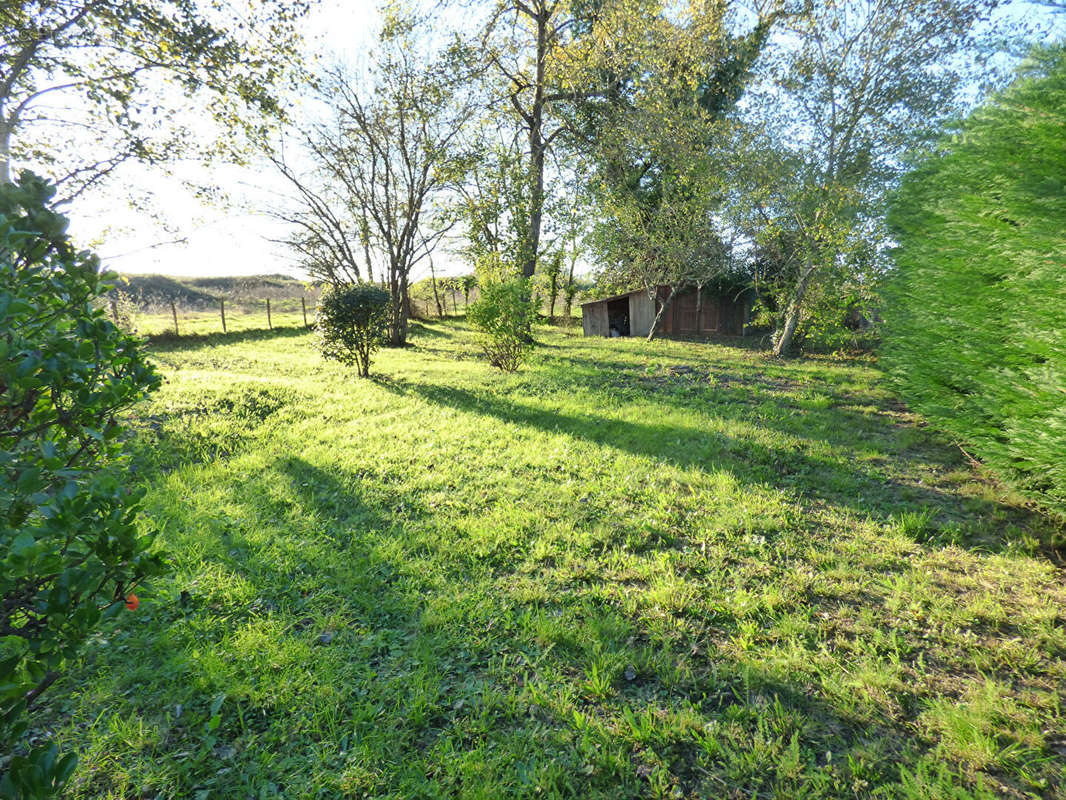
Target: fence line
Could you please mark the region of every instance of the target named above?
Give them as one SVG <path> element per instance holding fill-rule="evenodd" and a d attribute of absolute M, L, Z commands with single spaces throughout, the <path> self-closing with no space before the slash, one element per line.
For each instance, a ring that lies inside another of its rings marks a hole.
<path fill-rule="evenodd" d="M 274 330 L 275 326 L 297 328 L 302 326 L 310 329 L 312 322 L 308 315 L 307 296 L 294 297 L 256 298 L 235 301 L 231 296 L 229 308 L 225 298 L 218 298 L 215 309 L 202 302 L 179 309 L 180 302 L 176 300 L 163 300 L 146 307 L 109 300 L 105 308 L 116 325 L 128 330 L 140 329 L 141 333 L 148 335 L 200 335 L 235 332 L 239 330 Z"/>

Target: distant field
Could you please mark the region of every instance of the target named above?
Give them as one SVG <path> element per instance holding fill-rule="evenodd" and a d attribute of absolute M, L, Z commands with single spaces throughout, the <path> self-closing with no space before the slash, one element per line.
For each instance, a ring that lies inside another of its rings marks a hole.
<path fill-rule="evenodd" d="M 305 297 L 309 310 L 313 308 L 321 291 L 321 285 L 314 282 L 306 282 L 284 275 L 269 275 L 222 277 L 185 277 L 131 274 L 117 276 L 109 298 L 121 297 L 132 303 L 141 313 L 169 313 L 172 302 L 180 312 L 210 312 L 219 310 L 219 300 L 224 300 L 227 306 L 236 309 L 243 307 L 250 311 L 263 306 L 266 299 L 271 299 L 272 303 L 295 303 L 298 308 L 300 298 Z"/>
<path fill-rule="evenodd" d="M 79 665 L 47 695 L 47 721 L 82 757 L 70 794 L 76 798 L 574 797 L 579 798 L 1066 798 L 1066 577 L 1057 554 L 1064 533 L 1006 496 L 892 398 L 869 362 L 820 359 L 775 362 L 739 345 L 592 339 L 541 327 L 535 361 L 513 377 L 485 365 L 464 323 L 416 324 L 410 349 L 381 352 L 367 381 L 319 359 L 306 332 L 287 330 L 153 345 L 167 382 L 133 417 L 140 438 L 134 476 L 149 486 L 146 520 L 174 558 L 175 575 L 90 643 Z"/>

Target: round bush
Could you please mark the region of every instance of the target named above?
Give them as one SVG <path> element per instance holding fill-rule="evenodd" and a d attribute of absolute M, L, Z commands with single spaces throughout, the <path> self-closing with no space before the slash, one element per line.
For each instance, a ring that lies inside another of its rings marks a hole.
<path fill-rule="evenodd" d="M 387 318 L 390 295 L 384 289 L 369 283 L 335 285 L 327 290 L 320 299 L 317 314 L 317 326 L 319 348 L 325 358 L 338 361 L 347 366 L 356 365 L 360 376 L 367 377 L 373 353 L 382 342 Z"/>

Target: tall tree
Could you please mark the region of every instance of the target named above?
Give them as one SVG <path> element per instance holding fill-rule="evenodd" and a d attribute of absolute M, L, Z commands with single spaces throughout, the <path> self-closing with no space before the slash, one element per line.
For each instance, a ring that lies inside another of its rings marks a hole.
<path fill-rule="evenodd" d="M 571 130 L 568 117 L 575 106 L 587 98 L 605 95 L 609 91 L 612 74 L 607 64 L 628 60 L 622 55 L 658 10 L 658 0 L 495 0 L 482 37 L 482 52 L 489 73 L 497 79 L 498 91 L 490 90 L 492 108 L 497 114 L 501 103 L 509 105 L 526 148 L 521 205 L 517 210 L 524 218 L 518 264 L 521 276 L 532 279 L 544 247 L 542 241 L 548 192 L 546 186 L 548 157 Z"/>
<path fill-rule="evenodd" d="M 996 0 L 815 0 L 804 14 L 793 16 L 767 62 L 767 79 L 758 101 L 749 105 L 754 145 L 742 159 L 738 177 L 752 189 L 744 201 L 755 209 L 753 229 L 764 239 L 777 237 L 785 230 L 796 242 L 794 279 L 787 288 L 774 348 L 775 355 L 788 354 L 797 330 L 809 309 L 813 286 L 834 281 L 853 264 L 851 253 L 862 253 L 863 263 L 873 263 L 870 246 L 876 246 L 883 198 L 901 170 L 904 151 L 934 134 L 940 121 L 958 109 L 958 94 L 976 26 L 996 4 Z"/>
<path fill-rule="evenodd" d="M 486 30 L 485 54 L 488 62 L 505 81 L 507 98 L 525 134 L 527 149 L 524 202 L 525 229 L 518 260 L 522 276 L 533 277 L 539 255 L 544 202 L 545 154 L 565 128 L 551 119 L 552 105 L 573 95 L 560 87 L 556 61 L 566 45 L 574 24 L 569 4 L 561 0 L 499 0 Z"/>
<path fill-rule="evenodd" d="M 422 22 L 399 7 L 388 7 L 373 70 L 358 78 L 343 68 L 333 68 L 321 81 L 321 102 L 330 109 L 330 121 L 308 127 L 304 136 L 305 154 L 313 168 L 302 174 L 273 154 L 283 175 L 296 189 L 296 207 L 287 220 L 295 225 L 294 244 L 310 273 L 336 284 L 361 280 L 359 244 L 368 276 L 377 261 L 381 278 L 391 294 L 387 340 L 394 346 L 405 345 L 410 307 L 409 286 L 411 272 L 432 253 L 451 226 L 443 220 L 443 209 L 458 175 L 460 135 L 473 112 L 472 99 L 462 90 L 469 75 L 464 51 L 450 46 L 436 52 Z M 304 246 L 310 239 L 319 250 Z M 319 258 L 319 251 L 336 258 Z"/>
<path fill-rule="evenodd" d="M 732 111 L 747 83 L 754 62 L 775 21 L 785 12 L 779 4 L 761 9 L 750 32 L 735 34 L 737 22 L 726 3 L 695 2 L 669 15 L 664 9 L 643 31 L 640 47 L 625 54 L 633 61 L 613 65 L 614 79 L 610 94 L 587 101 L 580 112 L 595 166 L 594 183 L 601 211 L 594 237 L 608 283 L 617 287 L 643 287 L 658 309 L 648 337 L 652 338 L 678 290 L 709 283 L 723 268 L 724 259 L 713 257 L 720 239 L 715 216 L 726 194 L 723 164 L 732 154 L 722 143 L 731 141 Z M 662 284 L 671 287 L 667 298 L 660 303 L 657 292 Z"/>
<path fill-rule="evenodd" d="M 209 8 L 194 0 L 7 0 L 0 5 L 0 184 L 10 181 L 13 163 L 51 175 L 67 199 L 99 183 L 129 158 L 155 163 L 190 151 L 204 132 L 190 133 L 178 119 L 180 102 L 174 95 L 176 91 L 209 108 L 221 130 L 251 132 L 263 125 L 261 113 L 276 114 L 275 89 L 288 73 L 295 56 L 295 20 L 307 10 L 307 0 L 253 0 L 242 14 L 216 4 Z"/>

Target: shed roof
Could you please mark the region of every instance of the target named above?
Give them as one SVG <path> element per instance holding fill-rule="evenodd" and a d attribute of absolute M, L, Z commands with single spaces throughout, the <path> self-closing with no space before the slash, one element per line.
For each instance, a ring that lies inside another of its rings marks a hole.
<path fill-rule="evenodd" d="M 580 304 L 582 307 L 598 303 L 610 302 L 611 301 L 628 297 L 634 294 L 643 293 L 644 289 L 637 289 L 611 296 L 588 301 Z"/>

